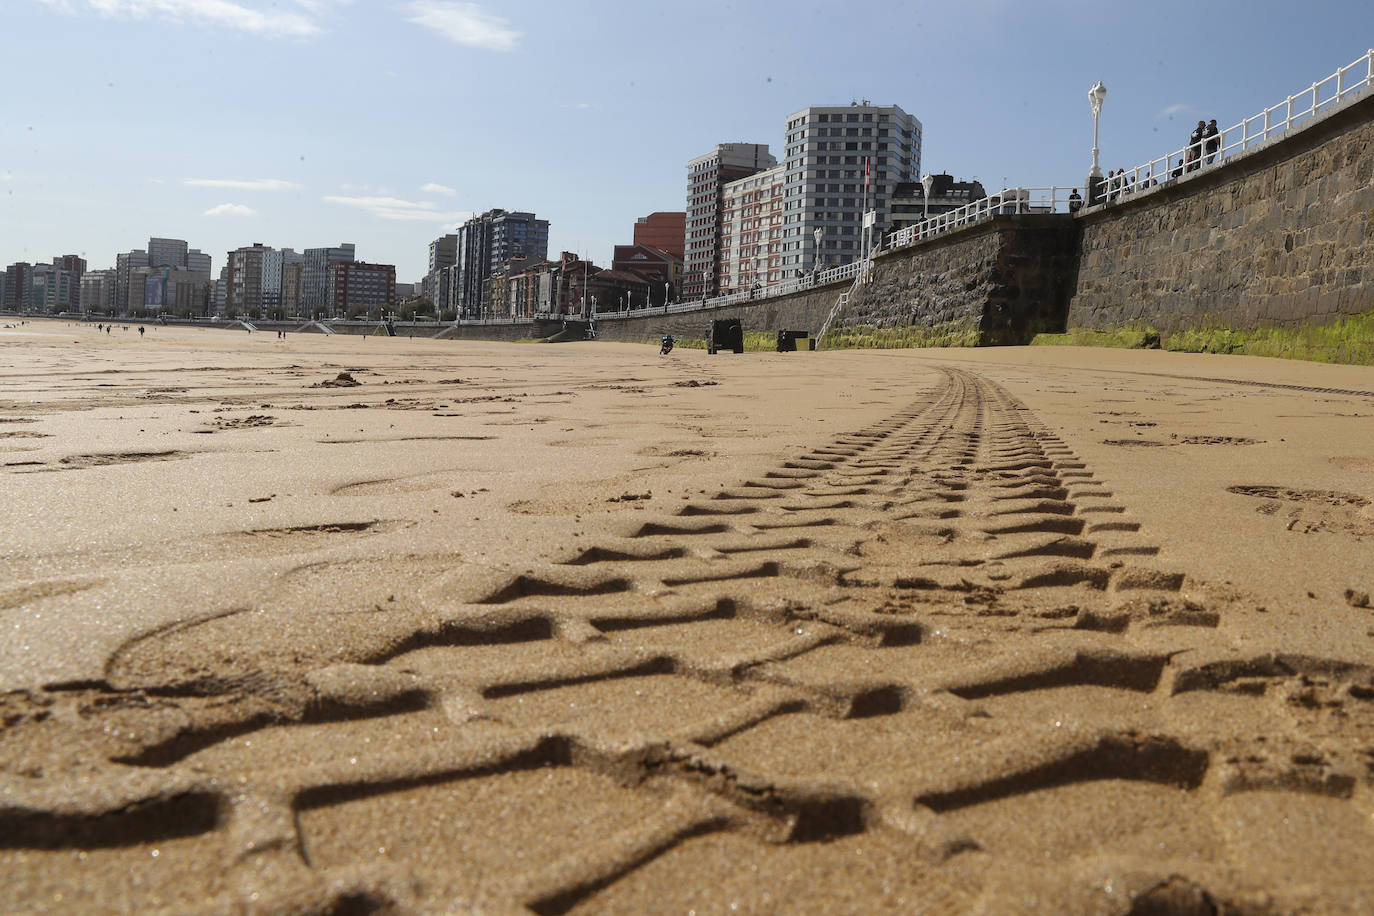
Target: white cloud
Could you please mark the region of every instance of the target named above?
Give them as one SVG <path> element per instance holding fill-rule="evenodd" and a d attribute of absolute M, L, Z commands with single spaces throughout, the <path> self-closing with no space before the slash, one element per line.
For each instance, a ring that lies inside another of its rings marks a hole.
<path fill-rule="evenodd" d="M 476 3 L 464 2 L 445 2 L 441 0 L 413 0 L 404 6 L 408 14 L 407 21 L 424 27 L 457 44 L 496 51 L 512 51 L 523 34 L 510 28 L 507 19 L 489 13 Z"/>
<path fill-rule="evenodd" d="M 1167 106 L 1159 111 L 1155 116 L 1155 120 L 1166 118 L 1170 118 L 1174 115 L 1189 110 L 1190 106 L 1180 103 Z"/>
<path fill-rule="evenodd" d="M 106 17 L 142 20 L 153 18 L 193 21 L 204 25 L 221 28 L 230 28 L 272 37 L 311 37 L 322 30 L 313 17 L 304 13 L 277 9 L 274 3 L 262 9 L 234 0 L 39 0 L 44 4 L 62 13 L 75 14 L 90 11 Z M 323 10 L 324 3 L 307 1 L 300 6 L 309 13 L 317 14 Z"/>
<path fill-rule="evenodd" d="M 440 194 L 447 196 L 453 196 L 457 193 L 455 189 L 444 185 L 431 182 L 424 185 L 420 188 L 421 192 Z"/>
<path fill-rule="evenodd" d="M 298 189 L 302 186 L 296 183 L 277 179 L 209 179 L 189 178 L 184 180 L 184 184 L 192 186 L 235 189 L 240 190 L 267 191 L 278 191 Z"/>
<path fill-rule="evenodd" d="M 224 216 L 252 216 L 256 215 L 256 211 L 251 208 L 244 205 L 232 203 L 223 203 L 205 211 L 203 215 L 211 217 Z"/>
<path fill-rule="evenodd" d="M 450 212 L 440 211 L 436 203 L 429 201 L 409 201 L 392 197 L 360 197 L 326 196 L 322 199 L 327 202 L 358 208 L 382 219 L 395 220 L 421 220 L 447 222 L 467 218 L 470 214 L 463 212 Z"/>

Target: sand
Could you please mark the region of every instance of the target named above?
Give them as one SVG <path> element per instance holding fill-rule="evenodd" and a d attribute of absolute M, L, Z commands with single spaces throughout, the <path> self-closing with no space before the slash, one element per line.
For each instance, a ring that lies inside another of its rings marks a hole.
<path fill-rule="evenodd" d="M 49 321 L 0 331 L 0 870 L 9 909 L 20 912 L 945 913 L 1371 913 L 1374 900 L 1374 369 L 1172 353 L 1053 348 L 720 355 L 604 343 L 532 345 L 152 328 L 146 337 Z"/>

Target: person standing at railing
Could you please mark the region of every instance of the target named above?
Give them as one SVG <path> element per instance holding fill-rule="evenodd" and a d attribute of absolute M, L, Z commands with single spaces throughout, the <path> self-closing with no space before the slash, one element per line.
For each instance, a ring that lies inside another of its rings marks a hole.
<path fill-rule="evenodd" d="M 1083 205 L 1083 199 L 1075 187 L 1069 195 L 1068 204 L 1068 209 L 1070 214 L 1075 214 L 1079 212 Z"/>
<path fill-rule="evenodd" d="M 1212 119 L 1205 127 L 1203 134 L 1206 156 L 1206 163 L 1210 165 L 1215 161 L 1220 144 L 1219 130 L 1215 119 Z"/>
<path fill-rule="evenodd" d="M 1176 168 L 1170 173 L 1170 177 L 1176 179 L 1180 177 L 1184 173 L 1185 165 L 1184 159 L 1180 158 Z"/>
<path fill-rule="evenodd" d="M 1190 135 L 1187 156 L 1188 163 L 1186 170 L 1189 172 L 1197 170 L 1201 165 L 1203 142 L 1207 122 L 1199 120 L 1196 127 Z"/>

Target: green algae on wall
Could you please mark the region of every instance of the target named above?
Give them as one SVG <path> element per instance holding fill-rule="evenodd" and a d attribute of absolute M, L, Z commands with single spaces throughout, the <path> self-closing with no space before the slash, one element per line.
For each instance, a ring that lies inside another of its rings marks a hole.
<path fill-rule="evenodd" d="M 1170 351 L 1249 355 L 1357 365 L 1374 365 L 1374 310 L 1327 324 L 1243 329 L 1228 327 L 1191 328 L 1162 333 L 1151 328 L 1102 331 L 1078 328 L 1063 334 L 1039 334 L 1032 341 L 1032 345 L 1070 345 L 1133 348 L 1162 348 Z"/>

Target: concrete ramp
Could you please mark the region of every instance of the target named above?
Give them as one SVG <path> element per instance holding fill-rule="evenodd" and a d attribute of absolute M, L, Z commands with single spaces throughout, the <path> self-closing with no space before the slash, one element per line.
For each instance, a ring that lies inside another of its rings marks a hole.
<path fill-rule="evenodd" d="M 580 341 L 591 339 L 591 323 L 586 321 L 565 320 L 561 330 L 543 339 L 544 343 L 553 343 L 575 341 Z"/>

